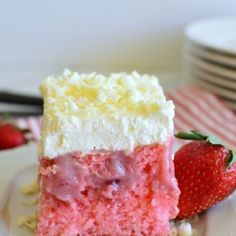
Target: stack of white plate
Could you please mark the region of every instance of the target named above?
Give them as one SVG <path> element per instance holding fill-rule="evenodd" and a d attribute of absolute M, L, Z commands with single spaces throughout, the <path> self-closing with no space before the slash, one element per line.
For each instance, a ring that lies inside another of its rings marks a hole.
<path fill-rule="evenodd" d="M 187 27 L 185 34 L 186 34 L 185 61 L 185 71 L 189 77 L 193 78 L 202 87 L 218 95 L 232 108 L 236 110 L 236 17 L 218 18 L 202 20 L 191 24 Z"/>

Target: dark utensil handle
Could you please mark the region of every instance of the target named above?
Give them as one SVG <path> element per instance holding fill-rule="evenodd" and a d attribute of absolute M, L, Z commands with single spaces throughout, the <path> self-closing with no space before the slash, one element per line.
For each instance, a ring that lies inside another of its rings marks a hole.
<path fill-rule="evenodd" d="M 27 95 L 23 95 L 15 93 L 5 91 L 1 91 L 3 92 L 0 92 L 0 102 L 11 103 L 16 104 L 33 105 L 42 107 L 43 106 L 43 102 L 42 98 L 34 96 Z"/>
<path fill-rule="evenodd" d="M 15 117 L 21 117 L 36 116 L 40 116 L 42 115 L 42 111 L 34 112 L 29 112 L 25 111 L 27 112 L 21 111 L 6 111 L 4 112 L 0 112 L 0 118 L 1 116 L 6 117 L 6 116 Z"/>

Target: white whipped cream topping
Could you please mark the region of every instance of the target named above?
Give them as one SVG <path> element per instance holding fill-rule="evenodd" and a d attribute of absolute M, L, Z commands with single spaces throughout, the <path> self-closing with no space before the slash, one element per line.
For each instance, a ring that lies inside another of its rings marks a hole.
<path fill-rule="evenodd" d="M 52 158 L 60 154 L 76 151 L 80 151 L 87 154 L 90 151 L 95 149 L 116 150 L 121 150 L 132 151 L 136 146 L 157 143 L 164 143 L 173 132 L 173 124 L 172 120 L 174 115 L 173 104 L 169 101 L 161 108 L 160 112 L 151 115 L 147 117 L 140 117 L 128 116 L 113 118 L 106 117 L 90 120 L 84 120 L 74 116 L 69 118 L 61 117 L 59 122 L 50 117 L 46 117 L 44 120 L 44 131 L 42 135 L 39 147 L 39 156 L 46 156 Z M 55 126 L 57 131 L 52 133 L 48 132 L 47 127 L 50 127 Z"/>
<path fill-rule="evenodd" d="M 45 101 L 43 124 L 43 128 L 39 145 L 39 156 L 46 156 L 49 158 L 54 158 L 58 155 L 70 152 L 77 151 L 84 153 L 88 153 L 96 149 L 115 150 L 124 150 L 130 153 L 136 146 L 158 143 L 164 143 L 173 134 L 173 128 L 174 106 L 172 102 L 166 100 L 161 87 L 156 77 L 141 76 L 135 72 L 131 75 L 121 74 L 114 74 L 110 77 L 105 77 L 97 76 L 103 79 L 104 86 L 99 82 L 99 87 L 93 86 L 93 90 L 89 90 L 90 94 L 83 95 L 79 96 L 77 90 L 79 83 L 84 85 L 84 80 L 90 78 L 97 78 L 96 74 L 83 75 L 82 78 L 77 74 L 67 71 L 60 80 L 50 77 L 43 82 L 41 90 Z M 127 96 L 127 109 L 125 109 L 125 100 L 117 103 L 110 98 L 108 103 L 104 97 L 111 96 L 110 91 L 104 89 L 105 85 L 112 82 L 113 78 L 121 78 L 123 85 L 116 90 L 116 83 L 112 88 L 117 97 Z M 94 98 L 94 87 L 98 93 Z M 113 106 L 108 106 L 110 101 Z M 99 93 L 102 87 L 103 93 Z M 127 89 L 126 78 L 128 85 L 128 91 Z M 91 88 L 91 82 L 88 87 Z M 132 98 L 135 93 L 135 99 Z M 102 112 L 103 108 L 106 111 Z"/>

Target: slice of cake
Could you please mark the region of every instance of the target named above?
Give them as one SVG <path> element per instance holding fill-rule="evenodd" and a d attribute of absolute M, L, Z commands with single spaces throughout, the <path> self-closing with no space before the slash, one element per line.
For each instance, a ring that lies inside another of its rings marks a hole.
<path fill-rule="evenodd" d="M 128 74 L 112 74 L 108 77 L 98 74 L 81 74 L 65 71 L 62 77 L 56 78 L 50 77 L 43 81 L 41 89 L 44 100 L 44 109 L 43 128 L 39 146 L 40 168 L 39 179 L 41 188 L 36 235 L 62 236 L 85 236 L 89 235 L 102 236 L 128 236 L 132 235 L 167 236 L 170 230 L 169 221 L 174 218 L 178 212 L 177 205 L 179 192 L 174 174 L 171 152 L 173 136 L 173 125 L 174 107 L 171 101 L 167 101 L 156 77 L 139 74 L 135 72 Z"/>

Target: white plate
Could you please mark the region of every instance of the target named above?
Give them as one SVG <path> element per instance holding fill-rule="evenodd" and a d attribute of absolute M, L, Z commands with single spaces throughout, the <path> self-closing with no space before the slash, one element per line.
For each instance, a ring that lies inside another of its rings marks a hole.
<path fill-rule="evenodd" d="M 30 213 L 35 211 L 35 209 L 29 209 L 22 205 L 22 202 L 26 199 L 19 191 L 23 184 L 27 184 L 36 178 L 37 172 L 37 162 L 35 145 L 31 145 L 9 151 L 0 153 L 0 171 L 1 175 L 0 182 L 0 218 L 0 223 L 2 226 L 0 229 L 0 235 L 21 236 L 28 236 L 33 235 L 22 229 L 18 228 L 16 225 L 16 221 L 19 216 Z M 203 236 L 236 236 L 236 226 L 235 222 L 236 216 L 236 193 L 233 196 L 205 213 L 200 218 L 194 225 L 201 234 Z M 9 215 L 7 222 L 2 218 L 4 209 Z M 6 231 L 3 233 L 4 228 Z"/>
<path fill-rule="evenodd" d="M 218 64 L 211 63 L 193 56 L 187 55 L 186 56 L 185 61 L 186 66 L 189 66 L 198 68 L 207 72 L 212 73 L 216 75 L 236 80 L 236 69 L 231 69 Z"/>
<path fill-rule="evenodd" d="M 189 72 L 189 73 L 195 77 L 206 81 L 209 83 L 211 83 L 219 87 L 222 87 L 231 90 L 235 90 L 234 92 L 236 93 L 236 80 L 231 80 L 227 78 L 221 77 L 207 72 L 200 69 L 193 68 L 189 67 L 190 68 L 186 68 Z"/>
<path fill-rule="evenodd" d="M 186 30 L 186 34 L 187 38 L 196 43 L 203 46 L 208 47 L 212 49 L 231 54 L 236 55 L 236 17 L 226 17 L 228 18 L 223 17 L 225 18 L 220 18 L 204 19 L 193 23 L 188 26 Z"/>
<path fill-rule="evenodd" d="M 226 101 L 225 99 L 225 102 L 228 106 L 229 107 L 234 110 L 236 111 L 236 102 L 230 101 Z"/>
<path fill-rule="evenodd" d="M 196 80 L 199 85 L 209 91 L 226 99 L 226 100 L 232 100 L 232 102 L 236 103 L 236 91 L 229 90 L 225 88 L 217 86 L 217 85 L 210 83 L 204 80 L 198 79 L 200 78 L 193 75 L 191 75 L 192 78 Z"/>
<path fill-rule="evenodd" d="M 218 95 L 232 100 L 236 102 L 236 91 L 230 90 L 226 88 L 221 87 L 215 84 L 208 82 L 193 74 L 190 74 L 190 77 L 195 80 L 199 84 L 206 89 L 211 92 Z"/>
<path fill-rule="evenodd" d="M 21 236 L 26 236 L 31 235 L 24 230 L 16 227 L 16 221 L 19 215 L 27 214 L 34 209 L 27 208 L 21 204 L 26 200 L 19 190 L 24 184 L 28 184 L 34 180 L 36 176 L 36 171 L 35 167 L 37 164 L 37 152 L 35 144 L 31 143 L 31 144 L 7 151 L 0 151 L 0 171 L 1 175 L 0 182 L 0 235 Z M 31 167 L 34 166 L 34 168 Z"/>
<path fill-rule="evenodd" d="M 236 68 L 236 56 L 230 56 L 226 54 L 218 53 L 220 52 L 213 50 L 209 50 L 211 49 L 201 47 L 194 43 L 188 43 L 185 48 L 186 52 L 198 57 L 205 59 L 217 64 L 217 63 L 220 64 L 227 66 L 232 66 L 230 67 Z"/>

